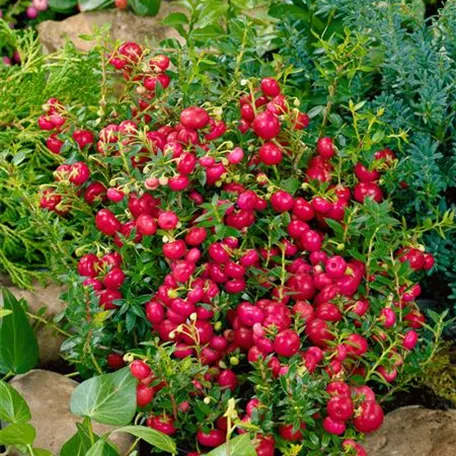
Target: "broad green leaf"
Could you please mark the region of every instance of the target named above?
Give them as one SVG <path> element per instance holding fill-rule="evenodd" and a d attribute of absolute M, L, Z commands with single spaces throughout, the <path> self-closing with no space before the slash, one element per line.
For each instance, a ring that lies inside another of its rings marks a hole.
<path fill-rule="evenodd" d="M 5 445 L 32 445 L 36 437 L 36 433 L 35 428 L 31 425 L 27 423 L 15 423 L 17 424 L 12 424 L 1 430 L 0 431 L 0 444 Z"/>
<path fill-rule="evenodd" d="M 101 9 L 114 4 L 115 0 L 79 0 L 79 7 L 81 11 L 89 11 L 97 9 Z"/>
<path fill-rule="evenodd" d="M 163 25 L 174 27 L 178 25 L 184 25 L 188 24 L 188 19 L 186 15 L 182 13 L 172 13 L 165 17 L 162 21 Z"/>
<path fill-rule="evenodd" d="M 92 446 L 86 454 L 86 456 L 118 456 L 118 452 L 114 450 L 112 446 L 107 443 L 104 439 L 100 439 Z"/>
<path fill-rule="evenodd" d="M 100 423 L 115 425 L 126 425 L 130 423 L 133 418 L 136 411 L 136 381 L 130 372 L 129 368 L 127 367 L 111 374 L 107 374 L 92 378 L 79 385 L 74 392 L 71 399 L 71 410 L 75 415 L 88 417 Z"/>
<path fill-rule="evenodd" d="M 48 5 L 50 9 L 57 12 L 66 13 L 72 10 L 76 7 L 77 3 L 77 0 L 48 0 Z"/>
<path fill-rule="evenodd" d="M 77 423 L 77 431 L 62 447 L 60 451 L 60 456 L 85 456 L 91 447 L 91 442 L 90 437 L 85 427 L 81 424 Z M 98 440 L 98 436 L 95 436 L 96 440 Z"/>
<path fill-rule="evenodd" d="M 30 410 L 26 402 L 20 394 L 10 385 L 0 380 L 0 420 L 1 420 L 7 423 L 27 423 L 31 418 Z"/>
<path fill-rule="evenodd" d="M 160 432 L 150 428 L 143 426 L 127 426 L 115 430 L 114 432 L 125 432 L 130 434 L 143 440 L 158 449 L 174 455 L 177 454 L 176 445 L 174 441 L 168 436 Z"/>
<path fill-rule="evenodd" d="M 251 442 L 250 438 L 248 434 L 245 434 L 234 438 L 230 440 L 229 445 L 229 452 L 230 456 L 256 456 L 256 451 Z M 227 444 L 225 443 L 206 454 L 206 456 L 226 456 L 227 452 Z"/>
<path fill-rule="evenodd" d="M 23 374 L 35 367 L 38 362 L 39 356 L 39 350 L 35 335 L 26 315 L 19 301 L 7 290 L 3 289 L 2 293 L 3 295 L 4 309 L 13 311 L 12 313 L 0 321 L 0 371 L 4 373 L 13 372 L 16 374 Z"/>
<path fill-rule="evenodd" d="M 49 451 L 44 449 L 38 448 L 32 448 L 33 455 L 36 456 L 53 456 L 53 454 Z"/>
<path fill-rule="evenodd" d="M 152 16 L 156 15 L 159 11 L 161 3 L 161 0 L 129 0 L 129 4 L 135 13 L 140 16 Z"/>

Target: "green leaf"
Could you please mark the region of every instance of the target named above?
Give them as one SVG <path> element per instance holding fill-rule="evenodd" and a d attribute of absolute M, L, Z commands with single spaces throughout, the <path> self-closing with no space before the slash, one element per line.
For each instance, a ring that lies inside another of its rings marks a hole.
<path fill-rule="evenodd" d="M 89 11 L 97 9 L 101 9 L 114 4 L 115 0 L 79 0 L 79 5 L 80 11 Z"/>
<path fill-rule="evenodd" d="M 156 15 L 159 11 L 161 3 L 161 0 L 129 0 L 129 4 L 135 13 L 140 16 L 152 16 Z"/>
<path fill-rule="evenodd" d="M 91 440 L 89 434 L 82 424 L 77 423 L 78 430 L 62 447 L 60 451 L 60 456 L 85 456 L 91 447 Z M 98 437 L 95 439 L 98 440 Z"/>
<path fill-rule="evenodd" d="M 247 433 L 230 440 L 229 445 L 230 453 L 229 451 L 230 456 L 256 456 L 256 451 L 251 442 L 250 438 Z M 227 444 L 225 443 L 206 454 L 206 456 L 226 456 L 227 452 Z"/>
<path fill-rule="evenodd" d="M 294 21 L 298 20 L 303 21 L 309 21 L 310 16 L 309 15 L 309 11 L 307 11 L 294 5 L 281 4 L 271 6 L 268 14 L 273 17 L 280 19 L 285 19 Z"/>
<path fill-rule="evenodd" d="M 36 448 L 32 448 L 33 455 L 36 456 L 53 456 L 53 454 L 49 451 L 44 449 Z"/>
<path fill-rule="evenodd" d="M 176 445 L 174 441 L 168 436 L 160 432 L 150 428 L 143 426 L 127 426 L 115 430 L 114 432 L 125 432 L 130 434 L 141 439 L 160 450 L 174 455 L 177 454 Z"/>
<path fill-rule="evenodd" d="M 218 21 L 226 14 L 230 6 L 221 2 L 209 2 L 200 10 L 199 17 L 195 25 L 196 28 L 203 28 L 211 24 L 217 25 Z"/>
<path fill-rule="evenodd" d="M 51 10 L 62 13 L 66 13 L 69 12 L 75 8 L 77 4 L 77 0 L 48 0 L 48 5 Z"/>
<path fill-rule="evenodd" d="M 187 16 L 183 13 L 172 13 L 165 17 L 162 21 L 163 25 L 169 26 L 170 27 L 174 27 L 180 25 L 184 25 L 188 24 L 188 20 Z"/>
<path fill-rule="evenodd" d="M 8 315 L 12 314 L 12 310 L 0 309 L 0 319 Z"/>
<path fill-rule="evenodd" d="M 85 455 L 88 456 L 119 456 L 119 453 L 107 442 L 104 439 L 100 439 L 93 445 Z"/>
<path fill-rule="evenodd" d="M 127 367 L 111 374 L 107 374 L 92 378 L 79 385 L 74 392 L 71 399 L 71 410 L 75 415 L 88 417 L 100 423 L 114 425 L 126 425 L 130 423 L 134 416 L 136 411 L 136 381 L 130 372 L 129 368 Z"/>
<path fill-rule="evenodd" d="M 282 185 L 283 189 L 292 194 L 294 194 L 300 186 L 302 182 L 298 179 L 291 177 L 290 177 L 281 183 L 283 184 Z"/>
<path fill-rule="evenodd" d="M 15 423 L 17 424 L 12 424 L 1 430 L 0 431 L 0 444 L 5 445 L 32 445 L 36 437 L 36 433 L 35 428 L 31 425 L 27 423 Z"/>
<path fill-rule="evenodd" d="M 39 350 L 35 335 L 26 315 L 20 303 L 8 290 L 4 289 L 2 292 L 4 304 L 4 309 L 12 311 L 12 314 L 0 320 L 0 371 L 4 373 L 13 372 L 16 374 L 23 374 L 35 367 L 38 362 L 39 356 Z"/>
<path fill-rule="evenodd" d="M 0 420 L 9 423 L 27 423 L 31 418 L 30 410 L 26 402 L 20 394 L 10 385 L 0 380 Z"/>

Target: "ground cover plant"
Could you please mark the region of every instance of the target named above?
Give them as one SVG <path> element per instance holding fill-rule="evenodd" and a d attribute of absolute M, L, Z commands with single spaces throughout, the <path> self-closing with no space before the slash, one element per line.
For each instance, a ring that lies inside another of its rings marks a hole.
<path fill-rule="evenodd" d="M 197 91 L 183 92 L 178 81 L 190 79 L 178 55 L 156 55 L 134 43 L 124 43 L 110 54 L 106 76 L 117 90 L 105 93 L 100 111 L 76 118 L 71 107 L 52 97 L 44 106 L 37 125 L 48 134 L 46 147 L 66 160 L 54 171 L 54 183 L 44 186 L 39 205 L 57 217 L 82 219 L 87 230 L 77 243 L 78 270 L 69 273 L 66 318 L 76 333 L 63 344 L 67 359 L 87 376 L 129 366 L 136 380 L 137 421 L 175 438 L 179 452 L 204 453 L 245 432 L 259 454 L 273 454 L 276 447 L 284 454 L 366 454 L 357 441 L 362 434 L 377 430 L 384 418 L 380 402 L 393 386 L 409 380 L 424 366 L 436 347 L 425 339 L 418 345 L 425 318 L 414 303 L 421 291 L 417 279 L 434 265 L 434 259 L 419 243 L 420 235 L 435 226 L 409 228 L 397 218 L 379 179 L 387 180 L 398 162 L 393 149 L 401 138 L 383 121 L 384 107 L 372 112 L 350 102 L 350 124 L 329 124 L 323 137 L 318 122 L 314 126 L 296 98 L 279 81 L 287 79 L 289 71 L 285 66 L 273 76 L 244 79 L 238 66 L 231 87 L 214 87 L 211 95 Z M 427 329 L 438 338 L 443 322 L 431 312 L 434 321 Z M 450 212 L 437 226 L 453 223 Z"/>
<path fill-rule="evenodd" d="M 86 419 L 61 453 L 68 456 L 81 447 L 88 454 L 117 454 L 107 438 L 92 434 L 92 420 L 121 426 L 159 451 L 173 454 L 290 455 L 364 455 L 362 437 L 382 425 L 384 402 L 410 382 L 449 363 L 436 364 L 447 310 L 438 315 L 429 306 L 431 274 L 443 272 L 451 280 L 451 263 L 447 257 L 455 227 L 452 207 L 453 63 L 451 37 L 455 2 L 448 1 L 437 17 L 425 21 L 421 1 L 397 5 L 390 1 L 357 19 L 351 15 L 352 1 L 302 2 L 183 1 L 186 12 L 172 14 L 163 22 L 179 31 L 186 44 L 171 39 L 161 44 L 167 51 L 152 51 L 134 43 L 106 43 L 100 33 L 97 48 L 84 56 L 70 46 L 44 59 L 31 33 L 15 34 L 2 22 L 0 33 L 19 52 L 21 64 L 1 69 L 0 107 L 1 183 L 0 264 L 19 285 L 28 286 L 33 278 L 61 272 L 68 288 L 64 297 L 67 307 L 60 321 L 71 335 L 61 349 L 84 381 L 72 397 L 71 410 Z M 422 62 L 429 59 L 436 65 L 428 70 Z M 444 287 L 437 296 L 450 294 Z"/>

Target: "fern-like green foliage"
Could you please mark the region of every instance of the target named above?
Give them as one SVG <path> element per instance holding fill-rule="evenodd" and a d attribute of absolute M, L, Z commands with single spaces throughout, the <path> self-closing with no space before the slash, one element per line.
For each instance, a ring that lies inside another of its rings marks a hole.
<path fill-rule="evenodd" d="M 63 245 L 49 244 L 39 226 L 39 219 L 47 216 L 38 210 L 38 185 L 50 181 L 52 171 L 60 159 L 44 148 L 43 135 L 36 127 L 36 119 L 42 112 L 42 105 L 51 97 L 58 97 L 62 102 L 77 105 L 97 106 L 100 98 L 99 54 L 95 51 L 87 55 L 81 55 L 70 44 L 56 54 L 43 56 L 40 44 L 32 31 L 13 32 L 4 21 L 0 21 L 0 41 L 8 43 L 19 51 L 22 61 L 21 65 L 0 68 L 0 269 L 7 272 L 15 283 L 26 287 L 31 285 L 33 279 L 41 277 L 41 272 L 57 261 L 68 256 L 55 255 L 55 248 L 65 249 L 65 241 L 71 237 L 71 229 L 63 219 L 60 225 L 52 225 L 57 239 L 62 239 Z"/>

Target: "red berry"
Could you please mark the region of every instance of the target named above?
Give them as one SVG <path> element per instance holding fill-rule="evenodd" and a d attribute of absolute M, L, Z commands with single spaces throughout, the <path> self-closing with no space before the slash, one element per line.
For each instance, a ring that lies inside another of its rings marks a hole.
<path fill-rule="evenodd" d="M 256 135 L 261 138 L 265 140 L 269 140 L 276 137 L 280 132 L 280 123 L 278 118 L 266 111 L 257 115 L 252 123 L 252 127 Z"/>
<path fill-rule="evenodd" d="M 334 156 L 335 154 L 335 150 L 334 146 L 333 141 L 331 138 L 327 137 L 322 137 L 324 138 L 320 138 L 317 142 L 317 150 L 318 154 L 324 158 L 330 158 Z"/>
<path fill-rule="evenodd" d="M 121 225 L 114 214 L 110 210 L 106 209 L 102 209 L 97 212 L 95 219 L 96 226 L 102 233 L 110 236 L 114 236 L 121 229 Z"/>
<path fill-rule="evenodd" d="M 154 395 L 154 389 L 143 384 L 139 383 L 136 388 L 136 399 L 138 407 L 145 407 L 150 404 L 150 403 L 153 399 Z"/>
<path fill-rule="evenodd" d="M 366 182 L 361 182 L 355 186 L 354 191 L 354 197 L 357 202 L 363 203 L 366 198 L 370 198 L 377 202 L 381 202 L 383 198 L 383 194 L 381 189 L 376 183 L 370 182 L 364 183 Z"/>
<path fill-rule="evenodd" d="M 361 163 L 357 163 L 355 166 L 354 170 L 357 177 L 361 182 L 365 182 L 366 183 L 375 181 L 379 179 L 380 177 L 380 173 L 377 169 L 376 171 L 375 169 L 371 171 L 363 165 Z"/>
<path fill-rule="evenodd" d="M 148 427 L 154 429 L 167 435 L 173 435 L 176 431 L 173 418 L 167 415 L 160 415 L 158 416 L 152 416 L 148 418 L 146 422 Z"/>
<path fill-rule="evenodd" d="M 110 270 L 106 275 L 103 280 L 103 283 L 106 288 L 115 290 L 119 289 L 122 285 L 125 279 L 125 275 L 121 269 L 117 267 L 115 267 Z"/>
<path fill-rule="evenodd" d="M 335 420 L 329 416 L 327 416 L 323 421 L 323 426 L 326 432 L 336 435 L 340 435 L 344 433 L 346 429 L 346 427 L 345 423 L 341 421 Z"/>
<path fill-rule="evenodd" d="M 327 406 L 327 411 L 329 416 L 333 419 L 337 421 L 345 421 L 349 420 L 352 416 L 354 412 L 354 408 L 352 400 L 349 396 L 334 396 L 328 401 Z"/>
<path fill-rule="evenodd" d="M 183 110 L 180 116 L 180 121 L 183 126 L 189 129 L 195 130 L 203 128 L 209 124 L 210 118 L 206 110 L 202 108 L 193 106 Z"/>
<path fill-rule="evenodd" d="M 294 202 L 292 195 L 287 192 L 282 190 L 277 190 L 271 197 L 270 201 L 272 206 L 275 211 L 280 213 L 288 211 L 292 209 Z"/>
<path fill-rule="evenodd" d="M 53 134 L 47 138 L 46 143 L 47 148 L 53 153 L 58 154 L 60 154 L 61 150 L 63 146 L 64 142 L 60 140 L 57 136 L 57 134 Z"/>
<path fill-rule="evenodd" d="M 86 146 L 93 144 L 94 140 L 94 136 L 90 131 L 84 130 L 75 130 L 72 135 L 73 138 L 80 148 L 82 149 Z"/>
<path fill-rule="evenodd" d="M 238 382 L 236 374 L 231 370 L 226 369 L 228 370 L 223 370 L 220 374 L 218 378 L 218 384 L 223 388 L 227 388 L 233 391 L 236 389 Z"/>
<path fill-rule="evenodd" d="M 147 378 L 152 374 L 152 370 L 151 369 L 144 361 L 140 360 L 134 360 L 130 365 L 130 371 L 133 376 L 139 380 L 143 380 Z"/>
<path fill-rule="evenodd" d="M 117 353 L 110 353 L 109 355 L 108 353 L 106 360 L 109 368 L 114 370 L 118 370 L 124 367 L 125 363 L 123 359 L 123 356 Z"/>
<path fill-rule="evenodd" d="M 214 448 L 219 446 L 223 444 L 225 440 L 225 433 L 218 429 L 214 429 L 210 431 L 206 432 L 201 430 L 197 432 L 197 439 L 200 444 L 206 447 Z"/>
<path fill-rule="evenodd" d="M 85 183 L 89 179 L 90 175 L 90 171 L 86 163 L 82 162 L 77 162 L 71 165 L 69 181 L 76 185 L 81 185 Z"/>
<path fill-rule="evenodd" d="M 259 150 L 259 157 L 262 162 L 267 165 L 270 166 L 279 164 L 282 160 L 283 156 L 282 152 L 280 148 L 274 144 L 270 142 L 265 142 Z"/>
<path fill-rule="evenodd" d="M 178 223 L 179 223 L 179 220 L 177 216 L 174 212 L 170 211 L 165 211 L 160 214 L 158 218 L 158 225 L 161 229 L 166 230 L 172 230 L 176 228 Z"/>
<path fill-rule="evenodd" d="M 278 83 L 275 79 L 270 77 L 267 77 L 262 79 L 261 84 L 261 89 L 264 94 L 265 95 L 272 98 L 280 94 L 280 87 Z"/>
<path fill-rule="evenodd" d="M 353 424 L 357 431 L 367 433 L 373 432 L 380 428 L 383 422 L 384 416 L 383 410 L 379 404 L 375 401 L 367 400 L 361 404 L 361 409 L 359 413 L 353 420 Z"/>
<path fill-rule="evenodd" d="M 279 433 L 281 437 L 285 440 L 290 441 L 297 441 L 303 439 L 304 436 L 302 432 L 305 428 L 306 427 L 304 423 L 298 429 L 294 429 L 294 426 L 291 424 L 284 424 L 279 426 Z"/>
<path fill-rule="evenodd" d="M 300 339 L 297 333 L 289 329 L 287 329 L 280 332 L 276 337 L 274 341 L 274 351 L 280 356 L 287 357 L 291 357 L 295 355 L 299 350 L 301 343 Z"/>
<path fill-rule="evenodd" d="M 157 229 L 157 224 L 155 220 L 151 215 L 143 214 L 137 218 L 136 223 L 136 227 L 139 233 L 143 235 L 148 236 L 155 234 L 155 233 Z"/>

